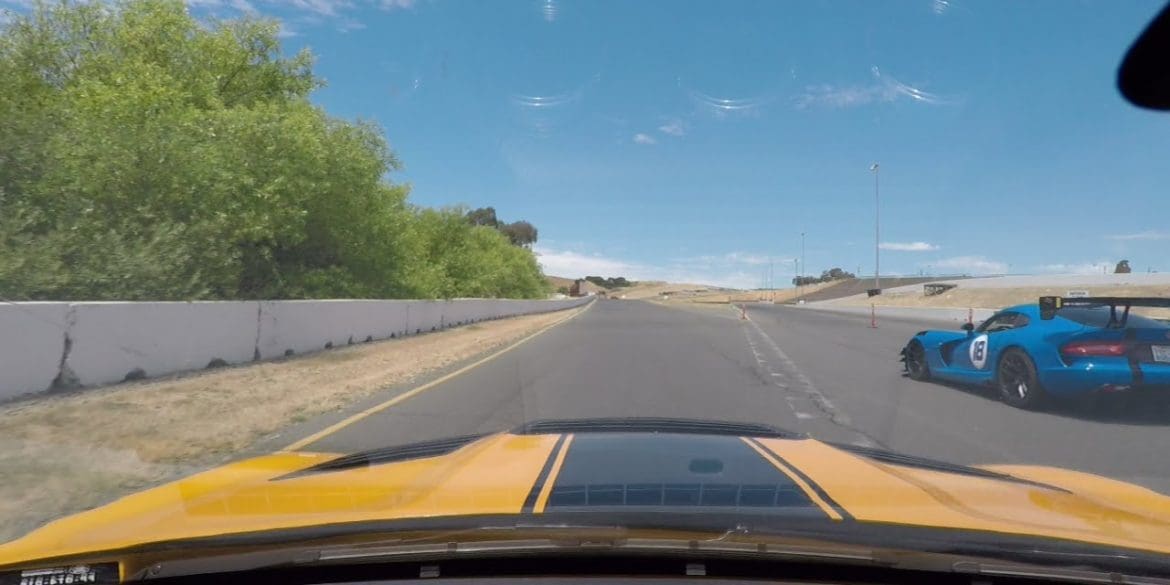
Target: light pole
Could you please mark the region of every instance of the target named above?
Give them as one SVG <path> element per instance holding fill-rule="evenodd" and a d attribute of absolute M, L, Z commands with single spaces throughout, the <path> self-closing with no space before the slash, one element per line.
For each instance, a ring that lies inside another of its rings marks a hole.
<path fill-rule="evenodd" d="M 807 266 L 805 260 L 805 232 L 801 232 L 801 265 L 804 270 L 807 270 Z"/>
<path fill-rule="evenodd" d="M 767 296 L 768 300 L 774 300 L 774 293 L 772 292 L 775 287 L 774 278 L 774 265 L 773 261 L 771 257 L 769 257 L 768 280 L 768 291 Z"/>
<path fill-rule="evenodd" d="M 879 165 L 875 161 L 870 168 L 874 176 L 875 207 L 875 263 L 874 288 L 880 291 L 880 215 L 879 192 Z"/>

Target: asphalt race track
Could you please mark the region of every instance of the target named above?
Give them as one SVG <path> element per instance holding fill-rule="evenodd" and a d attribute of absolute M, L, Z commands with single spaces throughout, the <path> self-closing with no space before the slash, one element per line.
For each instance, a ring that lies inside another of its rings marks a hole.
<path fill-rule="evenodd" d="M 999 402 L 991 391 L 912 381 L 902 375 L 897 352 L 914 331 L 955 325 L 879 318 L 877 329 L 870 328 L 869 317 L 843 315 L 802 308 L 766 305 L 750 305 L 746 321 L 728 306 L 675 308 L 641 301 L 601 300 L 575 318 L 467 372 L 333 432 L 304 447 L 311 451 L 348 452 L 452 436 L 503 430 L 535 419 L 637 416 L 687 417 L 765 423 L 809 434 L 819 439 L 878 446 L 910 454 L 969 464 L 1012 463 L 1068 467 L 1136 483 L 1170 494 L 1170 399 L 1111 404 L 1102 409 L 1057 408 L 1038 413 L 1019 410 Z"/>

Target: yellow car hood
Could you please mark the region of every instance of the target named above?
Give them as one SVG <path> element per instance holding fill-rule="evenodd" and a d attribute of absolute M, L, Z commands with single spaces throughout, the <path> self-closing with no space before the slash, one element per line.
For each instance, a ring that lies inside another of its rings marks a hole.
<path fill-rule="evenodd" d="M 958 529 L 1054 538 L 1163 553 L 1170 553 L 1170 498 L 1140 487 L 1084 473 L 1045 467 L 998 467 L 968 468 L 831 445 L 811 439 L 679 433 L 581 432 L 536 434 L 507 433 L 422 444 L 348 456 L 314 453 L 280 453 L 234 463 L 120 499 L 102 507 L 55 521 L 0 547 L 0 567 L 26 566 L 54 559 L 118 558 L 118 553 L 170 541 L 359 522 L 483 515 L 506 515 L 533 519 L 562 511 L 613 512 L 639 510 L 702 513 L 723 511 L 789 518 L 819 519 L 827 523 L 858 523 Z"/>

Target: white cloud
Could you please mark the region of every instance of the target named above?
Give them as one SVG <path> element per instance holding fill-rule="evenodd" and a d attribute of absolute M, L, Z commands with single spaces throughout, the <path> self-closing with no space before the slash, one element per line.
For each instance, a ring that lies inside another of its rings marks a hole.
<path fill-rule="evenodd" d="M 767 256 L 756 254 L 740 252 L 732 252 L 722 256 L 726 261 L 732 263 L 740 263 L 750 265 L 763 265 L 776 260 Z"/>
<path fill-rule="evenodd" d="M 940 247 L 926 242 L 917 241 L 904 243 L 898 242 L 882 242 L 878 247 L 883 250 L 898 251 L 914 252 L 935 251 L 940 249 Z"/>
<path fill-rule="evenodd" d="M 294 37 L 300 34 L 287 23 L 282 20 L 279 24 L 279 29 L 276 35 L 280 38 L 289 38 Z"/>
<path fill-rule="evenodd" d="M 353 5 L 347 0 L 279 0 L 279 3 L 284 6 L 294 8 L 323 16 L 334 16 L 343 10 Z M 273 0 L 264 0 L 268 4 L 274 4 Z"/>
<path fill-rule="evenodd" d="M 190 7 L 201 8 L 228 8 L 243 12 L 256 12 L 255 6 L 247 0 L 186 0 L 186 4 Z"/>
<path fill-rule="evenodd" d="M 704 255 L 681 258 L 671 260 L 674 264 L 708 267 L 724 267 L 732 265 L 755 266 L 762 266 L 771 263 L 779 265 L 792 262 L 792 258 L 780 257 L 771 257 L 766 255 L 746 252 L 730 252 L 725 254 L 715 255 Z"/>
<path fill-rule="evenodd" d="M 822 84 L 806 87 L 804 93 L 797 97 L 795 101 L 797 108 L 803 109 L 816 106 L 830 108 L 845 108 L 869 104 L 875 102 L 893 102 L 897 94 L 885 90 L 879 86 L 851 86 L 845 87 Z"/>
<path fill-rule="evenodd" d="M 413 8 L 415 4 L 415 0 L 379 0 L 379 6 L 384 10 L 407 9 Z"/>
<path fill-rule="evenodd" d="M 546 274 L 571 278 L 578 278 L 589 275 L 610 276 L 625 276 L 629 278 L 637 279 L 639 274 L 644 274 L 645 267 L 615 259 L 596 255 L 592 255 L 571 251 L 561 251 L 538 246 L 534 248 L 539 263 Z"/>
<path fill-rule="evenodd" d="M 652 145 L 657 143 L 656 139 L 649 135 L 644 133 L 637 133 L 632 137 L 633 142 L 639 144 Z"/>
<path fill-rule="evenodd" d="M 570 278 L 576 278 L 592 275 L 611 277 L 622 276 L 634 280 L 697 284 L 742 289 L 760 287 L 764 277 L 763 265 L 768 263 L 768 257 L 760 254 L 737 252 L 672 259 L 663 265 L 655 265 L 628 261 L 598 254 L 591 254 L 574 251 L 553 249 L 538 245 L 534 248 L 538 261 L 546 274 Z M 775 279 L 777 283 L 787 283 L 791 277 L 791 259 L 775 258 Z"/>
<path fill-rule="evenodd" d="M 1170 239 L 1170 233 L 1161 231 L 1147 230 L 1147 231 L 1125 234 L 1112 235 L 1106 236 L 1106 239 L 1123 241 L 1140 240 L 1163 240 Z"/>
<path fill-rule="evenodd" d="M 813 107 L 836 108 L 847 108 L 867 105 L 873 103 L 889 103 L 905 98 L 915 102 L 934 105 L 947 104 L 949 100 L 900 81 L 887 74 L 883 75 L 879 68 L 875 66 L 870 69 L 874 81 L 870 84 L 845 86 L 825 84 L 807 86 L 804 92 L 793 100 L 798 110 Z"/>
<path fill-rule="evenodd" d="M 964 274 L 1002 274 L 1007 272 L 1007 265 L 1002 262 L 989 260 L 982 256 L 957 256 L 936 261 L 929 264 L 939 271 L 952 271 Z"/>
<path fill-rule="evenodd" d="M 659 127 L 658 128 L 659 131 L 665 134 L 677 137 L 681 137 L 685 135 L 687 130 L 681 119 L 674 119 Z"/>
<path fill-rule="evenodd" d="M 363 9 L 375 8 L 385 11 L 401 11 L 413 9 L 416 5 L 416 0 L 185 0 L 186 4 L 193 9 L 221 17 L 229 17 L 241 14 L 258 14 L 270 17 L 279 16 L 284 19 L 290 19 L 302 25 L 318 25 L 330 23 L 334 20 L 341 21 L 337 26 L 337 30 L 344 32 L 366 28 L 357 18 L 358 14 Z M 32 3 L 27 0 L 0 0 L 0 4 L 14 4 L 18 6 Z M 297 34 L 286 27 L 281 32 L 282 37 L 294 36 Z M 272 11 L 279 11 L 278 15 Z"/>
<path fill-rule="evenodd" d="M 1095 262 L 1065 263 L 1046 264 L 1039 267 L 1040 272 L 1059 274 L 1100 274 L 1104 272 L 1112 272 L 1116 263 L 1106 260 L 1099 260 Z"/>

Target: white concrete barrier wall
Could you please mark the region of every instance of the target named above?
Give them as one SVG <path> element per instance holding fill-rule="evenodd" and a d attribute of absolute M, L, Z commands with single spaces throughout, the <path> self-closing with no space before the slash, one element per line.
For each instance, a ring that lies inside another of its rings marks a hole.
<path fill-rule="evenodd" d="M 260 332 L 256 347 L 261 359 L 304 353 L 366 341 L 400 336 L 406 329 L 408 307 L 413 303 L 366 300 L 327 300 L 323 301 L 265 301 L 260 303 Z"/>
<path fill-rule="evenodd" d="M 70 345 L 64 364 L 80 386 L 92 386 L 124 381 L 134 371 L 133 377 L 153 377 L 177 372 L 201 369 L 218 359 L 230 364 L 244 363 L 253 360 L 258 329 L 258 302 L 142 302 L 128 303 L 110 302 L 106 303 L 75 303 L 70 306 L 71 315 L 68 333 Z"/>
<path fill-rule="evenodd" d="M 443 319 L 445 326 L 457 326 L 463 324 L 475 323 L 486 319 L 490 314 L 490 301 L 482 299 L 459 299 L 445 304 Z"/>
<path fill-rule="evenodd" d="M 451 326 L 516 315 L 561 310 L 582 305 L 592 298 L 534 301 L 483 299 L 462 299 L 450 301 L 362 300 L 207 302 L 12 303 L 0 305 L 0 401 L 52 389 L 55 380 L 66 386 L 94 386 L 119 382 L 131 377 L 151 377 L 206 368 L 213 364 L 237 364 L 321 350 L 326 348 L 440 330 Z"/>
<path fill-rule="evenodd" d="M 418 301 L 410 304 L 407 313 L 407 334 L 411 335 L 439 331 L 442 327 L 443 301 Z"/>
<path fill-rule="evenodd" d="M 20 303 L 16 304 L 0 304 L 0 400 L 8 399 L 23 393 L 49 388 L 60 371 L 69 307 L 69 303 Z"/>

